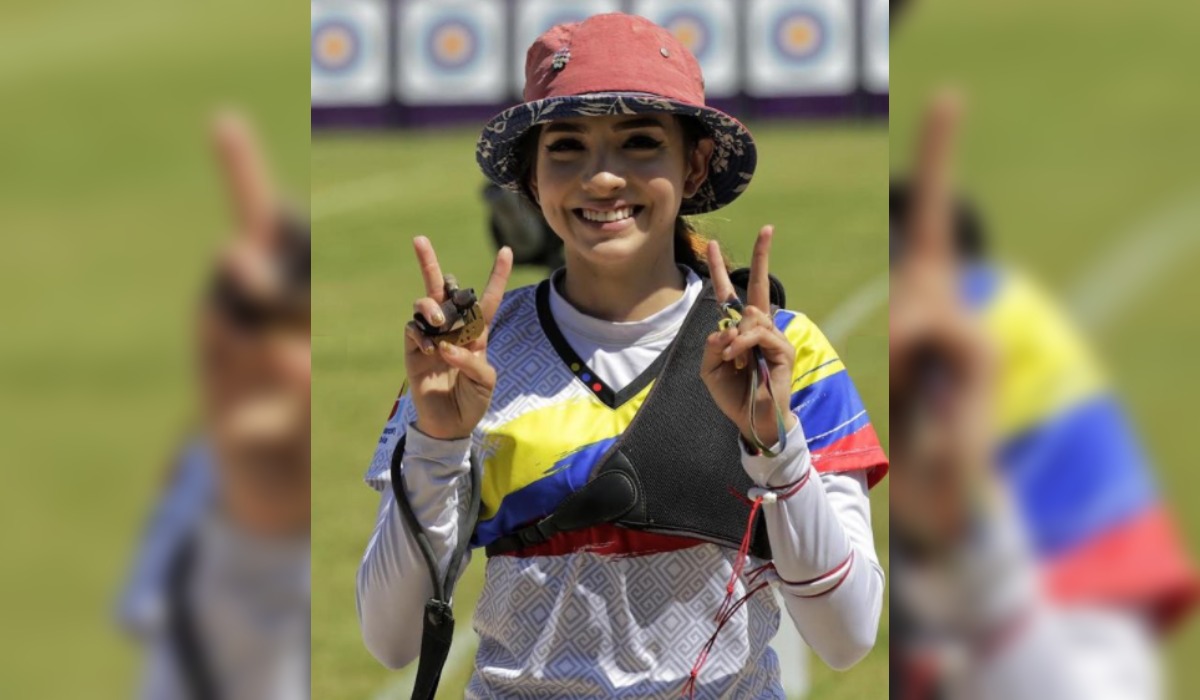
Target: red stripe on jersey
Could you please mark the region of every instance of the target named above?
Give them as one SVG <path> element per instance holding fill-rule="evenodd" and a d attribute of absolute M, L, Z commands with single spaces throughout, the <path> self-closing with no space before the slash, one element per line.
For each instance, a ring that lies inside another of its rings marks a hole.
<path fill-rule="evenodd" d="M 1200 594 L 1200 580 L 1181 544 L 1175 527 L 1163 509 L 1156 507 L 1147 510 L 1133 519 L 1048 563 L 1046 584 L 1052 596 L 1063 602 L 1098 602 L 1147 608 L 1158 622 L 1166 627 L 1179 620 L 1197 601 Z"/>
<path fill-rule="evenodd" d="M 854 433 L 844 437 L 812 453 L 813 464 L 820 473 L 836 473 L 863 470 L 868 470 L 868 487 L 874 487 L 887 474 L 889 467 L 888 459 L 881 446 L 873 425 L 868 424 Z"/>
<path fill-rule="evenodd" d="M 676 551 L 706 543 L 702 540 L 692 538 L 654 533 L 620 527 L 610 524 L 596 526 L 558 534 L 541 544 L 498 555 L 523 558 L 537 556 L 559 556 L 582 552 L 613 556 L 641 556 Z"/>

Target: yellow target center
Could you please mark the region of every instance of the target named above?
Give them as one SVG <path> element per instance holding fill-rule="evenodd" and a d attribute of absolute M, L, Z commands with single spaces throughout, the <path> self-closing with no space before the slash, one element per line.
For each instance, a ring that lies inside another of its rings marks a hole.
<path fill-rule="evenodd" d="M 815 33 L 809 22 L 804 21 L 793 21 L 788 28 L 787 33 L 788 40 L 791 45 L 798 47 L 806 47 L 812 43 Z"/>
<path fill-rule="evenodd" d="M 336 61 L 345 58 L 349 49 L 349 44 L 345 37 L 339 33 L 329 33 L 322 39 L 322 52 L 328 58 Z"/>

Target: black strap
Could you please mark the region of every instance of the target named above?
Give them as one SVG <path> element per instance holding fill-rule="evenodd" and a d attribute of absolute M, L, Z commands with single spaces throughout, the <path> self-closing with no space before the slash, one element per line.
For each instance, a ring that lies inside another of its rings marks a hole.
<path fill-rule="evenodd" d="M 434 595 L 426 604 L 423 620 L 422 642 L 412 700 L 434 700 L 440 679 L 452 642 L 455 622 L 452 609 L 452 596 L 481 507 L 481 465 L 472 453 L 470 475 L 470 499 L 467 510 L 460 516 L 458 541 L 451 555 L 444 578 L 438 576 L 438 565 L 432 546 L 409 501 L 403 479 L 402 460 L 406 439 L 402 435 L 394 451 L 390 466 L 393 493 L 408 527 L 424 557 L 433 587 Z"/>
<path fill-rule="evenodd" d="M 200 638 L 190 598 L 197 554 L 197 540 L 193 533 L 186 538 L 170 562 L 167 572 L 166 586 L 168 610 L 167 617 L 167 632 L 180 673 L 185 692 L 191 700 L 216 700 L 218 696 L 216 683 Z"/>

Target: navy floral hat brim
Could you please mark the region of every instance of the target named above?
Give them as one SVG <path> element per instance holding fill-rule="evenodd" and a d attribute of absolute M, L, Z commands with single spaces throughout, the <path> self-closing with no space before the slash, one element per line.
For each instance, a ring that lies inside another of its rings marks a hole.
<path fill-rule="evenodd" d="M 707 179 L 696 194 L 682 201 L 680 214 L 698 214 L 716 210 L 732 202 L 747 188 L 755 169 L 757 156 L 754 142 L 748 130 L 734 118 L 715 109 L 681 102 L 650 94 L 610 92 L 546 98 L 512 107 L 493 117 L 484 128 L 477 144 L 476 159 L 485 175 L 499 187 L 521 193 L 519 153 L 515 150 L 521 138 L 531 127 L 563 119 L 577 117 L 666 113 L 695 118 L 702 124 L 715 143 Z"/>

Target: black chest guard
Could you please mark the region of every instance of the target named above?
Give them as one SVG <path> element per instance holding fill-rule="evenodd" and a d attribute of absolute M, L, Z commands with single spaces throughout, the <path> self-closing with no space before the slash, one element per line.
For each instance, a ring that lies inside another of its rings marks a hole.
<path fill-rule="evenodd" d="M 671 346 L 650 394 L 626 430 L 600 460 L 584 486 L 563 501 L 550 515 L 486 546 L 487 556 L 507 553 L 544 542 L 557 533 L 608 523 L 633 529 L 691 537 L 737 549 L 743 540 L 751 506 L 739 497 L 755 485 L 741 466 L 738 428 L 718 409 L 699 374 L 707 336 L 715 330 L 723 314 L 710 280 L 705 280 L 704 288 Z M 762 559 L 772 558 L 764 521 L 757 518 L 749 552 Z M 783 305 L 782 287 L 772 279 L 773 302 Z M 747 271 L 738 270 L 731 278 L 744 289 Z"/>

